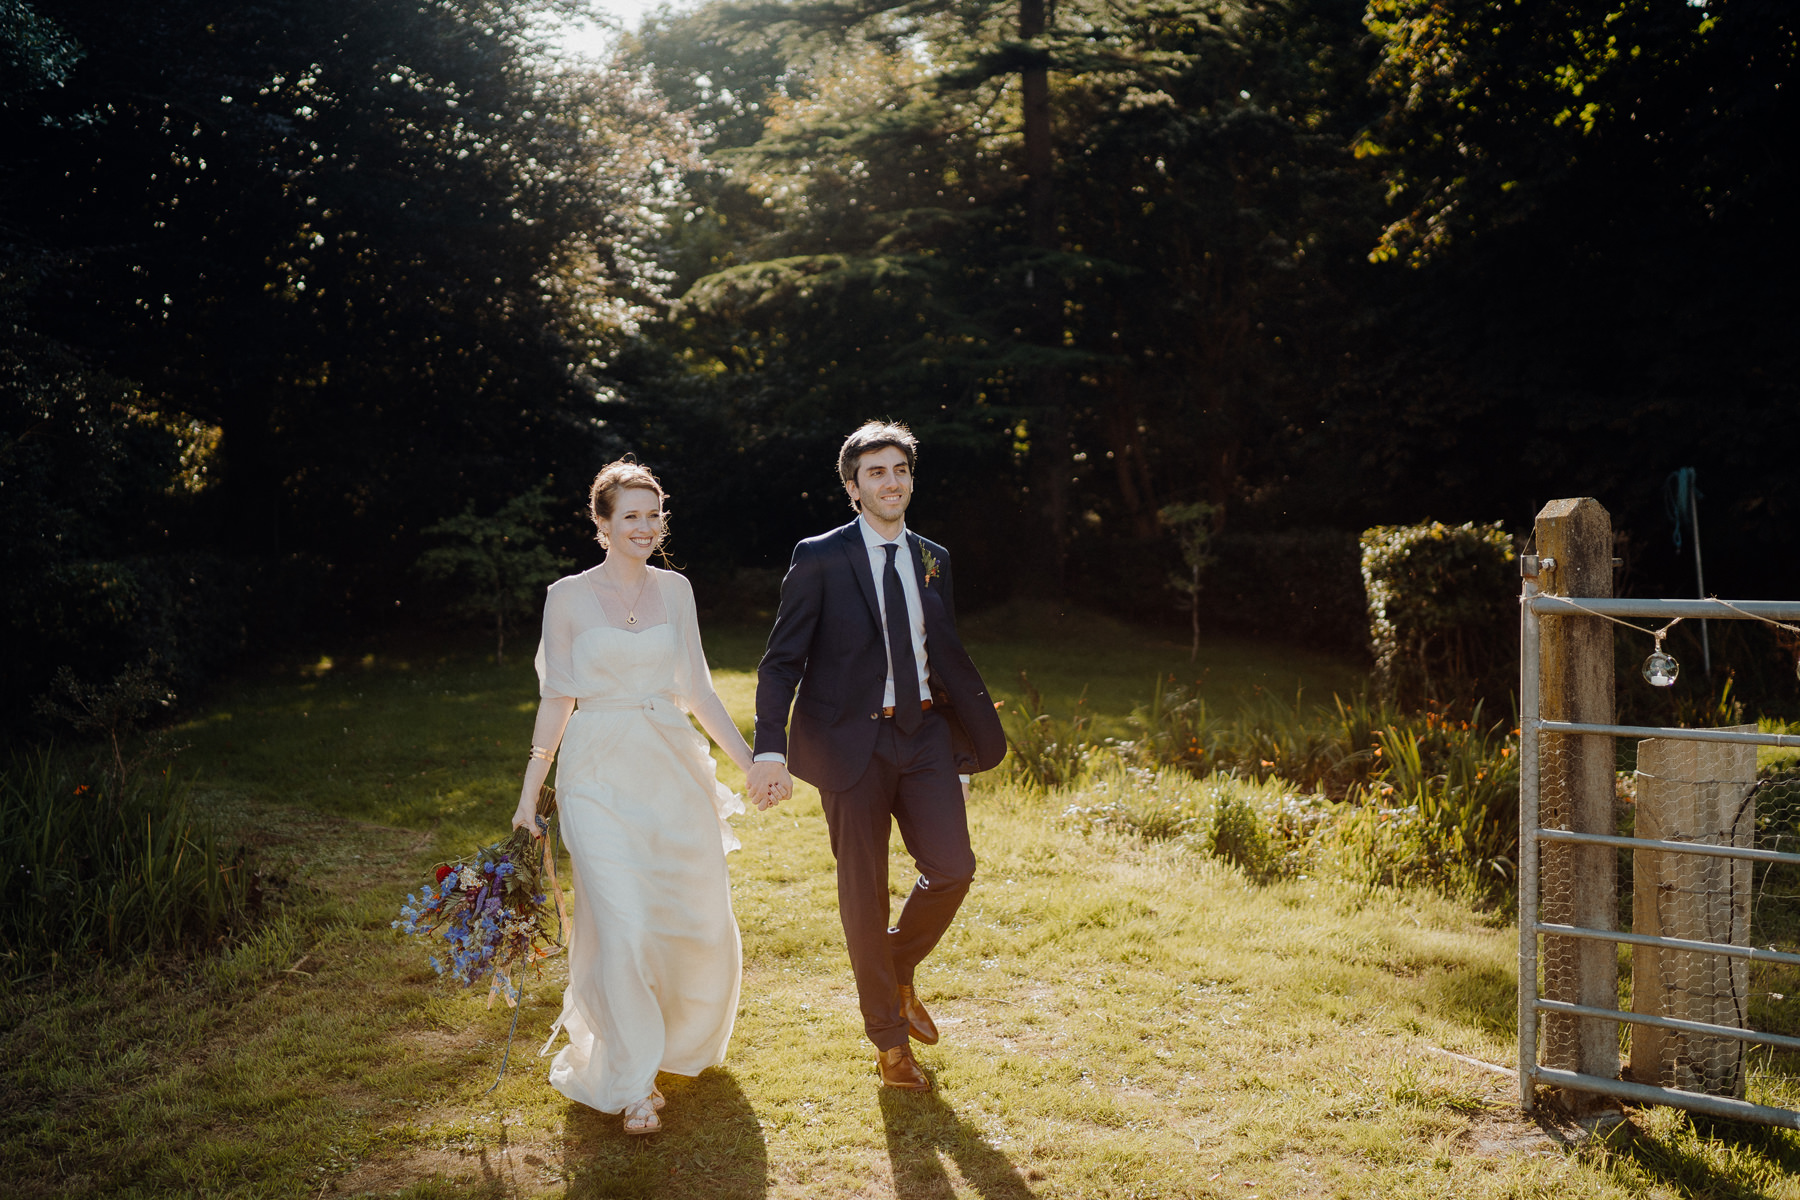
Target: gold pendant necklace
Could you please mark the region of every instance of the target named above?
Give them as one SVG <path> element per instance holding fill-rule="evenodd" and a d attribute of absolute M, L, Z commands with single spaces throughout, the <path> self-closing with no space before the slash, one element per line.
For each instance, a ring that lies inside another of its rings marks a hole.
<path fill-rule="evenodd" d="M 650 580 L 647 566 L 646 569 L 646 577 L 633 601 L 628 605 L 627 626 L 636 626 L 635 605 L 641 600 Z M 608 573 L 608 581 L 620 599 L 624 599 L 622 591 Z"/>

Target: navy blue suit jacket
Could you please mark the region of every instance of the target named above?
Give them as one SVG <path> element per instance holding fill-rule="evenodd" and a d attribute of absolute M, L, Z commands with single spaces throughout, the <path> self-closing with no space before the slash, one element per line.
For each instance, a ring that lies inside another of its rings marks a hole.
<path fill-rule="evenodd" d="M 887 654 L 869 554 L 857 522 L 798 543 L 782 585 L 780 607 L 758 673 L 754 753 L 785 753 L 791 773 L 825 791 L 847 791 L 861 778 L 873 754 L 887 672 Z M 986 770 L 998 764 L 1006 753 L 1006 739 L 988 690 L 957 636 L 949 552 L 909 531 L 905 536 L 920 589 L 926 635 L 926 658 L 934 707 L 945 705 L 959 772 Z M 938 568 L 930 582 L 921 555 L 927 549 Z"/>

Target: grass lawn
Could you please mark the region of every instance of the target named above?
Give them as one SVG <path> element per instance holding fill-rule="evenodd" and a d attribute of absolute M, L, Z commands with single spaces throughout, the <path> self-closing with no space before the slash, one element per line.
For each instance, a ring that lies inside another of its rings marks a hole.
<path fill-rule="evenodd" d="M 1067 718 L 1081 701 L 1106 733 L 1124 732 L 1123 718 L 1150 699 L 1158 679 L 1191 689 L 1215 709 L 1229 710 L 1239 698 L 1264 689 L 1291 701 L 1300 690 L 1309 702 L 1329 703 L 1333 693 L 1352 694 L 1363 687 L 1366 676 L 1356 663 L 1324 653 L 1242 639 L 1210 638 L 1191 661 L 1189 640 L 1173 633 L 1150 633 L 1083 612 L 1064 614 L 1049 605 L 1022 603 L 973 615 L 960 624 L 993 695 L 1012 708 L 1023 699 L 1019 673 L 1026 672 L 1052 714 Z M 711 661 L 734 671 L 753 672 L 767 636 L 767 627 L 710 629 L 705 636 Z M 750 691 L 744 692 L 744 706 L 734 712 L 754 709 Z"/>
<path fill-rule="evenodd" d="M 1349 1196 L 1800 1196 L 1800 1139 L 1647 1111 L 1608 1142 L 1568 1151 L 1517 1116 L 1512 1082 L 1439 1053 L 1511 1063 L 1515 944 L 1509 922 L 1430 895 L 1370 893 L 1318 878 L 1254 887 L 1229 868 L 1175 849 L 1086 834 L 1059 821 L 1062 803 L 981 781 L 970 817 L 982 871 L 960 917 L 919 978 L 944 1039 L 919 1055 L 939 1086 L 925 1097 L 882 1092 L 860 1031 L 821 810 L 809 788 L 777 810 L 738 819 L 744 849 L 730 858 L 745 953 L 744 993 L 728 1063 L 693 1080 L 665 1077 L 665 1133 L 641 1140 L 549 1089 L 537 1051 L 561 1000 L 555 968 L 527 988 L 509 1072 L 490 1095 L 510 1014 L 443 985 L 387 924 L 432 861 L 504 832 L 536 703 L 529 662 L 497 668 L 472 653 L 397 656 L 353 653 L 244 680 L 215 696 L 182 732 L 205 806 L 262 855 L 281 913 L 247 942 L 186 970 L 86 972 L 0 994 L 0 1164 L 12 1195 L 410 1196 L 1067 1198 Z M 1118 720 L 1159 675 L 1198 681 L 1215 704 L 1257 685 L 1325 698 L 1357 682 L 1352 665 L 1248 643 L 1211 642 L 1193 670 L 1183 645 L 1149 643 L 1113 625 L 1066 632 L 1004 617 L 970 623 L 974 651 L 999 696 L 1012 696 L 1022 666 L 1062 713 L 1083 689 L 1101 717 Z M 721 629 L 708 636 L 722 696 L 747 724 L 759 634 Z M 895 895 L 912 877 L 896 852 Z"/>

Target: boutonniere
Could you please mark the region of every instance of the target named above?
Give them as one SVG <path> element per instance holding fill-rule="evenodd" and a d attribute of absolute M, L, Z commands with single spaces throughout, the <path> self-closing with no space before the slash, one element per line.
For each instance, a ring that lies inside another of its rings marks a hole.
<path fill-rule="evenodd" d="M 924 584 L 928 588 L 933 580 L 939 574 L 940 566 L 938 561 L 928 548 L 921 547 L 921 560 L 925 568 Z"/>

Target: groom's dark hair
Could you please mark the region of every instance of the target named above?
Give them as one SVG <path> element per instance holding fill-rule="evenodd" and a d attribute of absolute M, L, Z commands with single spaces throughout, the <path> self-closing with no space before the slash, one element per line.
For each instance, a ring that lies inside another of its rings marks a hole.
<path fill-rule="evenodd" d="M 906 425 L 897 422 L 870 420 L 848 436 L 840 449 L 838 464 L 841 478 L 846 484 L 855 482 L 862 456 L 867 453 L 889 447 L 899 448 L 905 454 L 909 472 L 916 469 L 917 440 Z M 852 507 L 860 511 L 858 503 L 853 499 Z"/>

